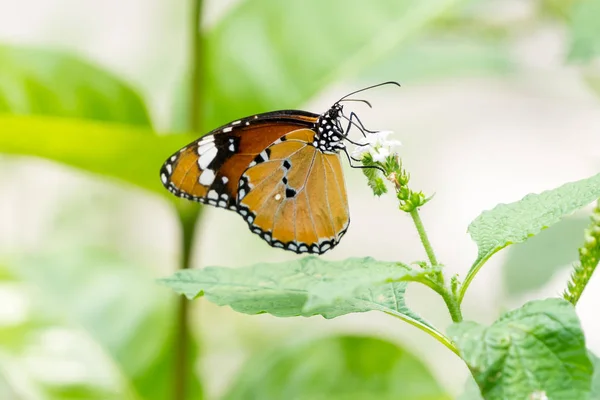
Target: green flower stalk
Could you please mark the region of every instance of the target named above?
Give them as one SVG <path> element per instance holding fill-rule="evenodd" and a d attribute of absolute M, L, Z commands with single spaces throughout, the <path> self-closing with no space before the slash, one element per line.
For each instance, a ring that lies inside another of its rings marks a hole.
<path fill-rule="evenodd" d="M 386 180 L 393 184 L 399 204 L 399 209 L 409 214 L 412 218 L 430 263 L 428 268 L 435 269 L 425 280 L 421 281 L 441 295 L 447 305 L 453 321 L 458 322 L 462 321 L 462 316 L 457 297 L 457 290 L 459 283 L 456 277 L 452 279 L 449 286 L 445 283 L 445 279 L 433 249 L 418 211 L 420 207 L 426 204 L 433 197 L 428 197 L 421 191 L 417 192 L 409 188 L 410 174 L 402 166 L 402 162 L 398 154 L 392 151 L 393 146 L 401 145 L 399 141 L 387 139 L 391 131 L 379 131 L 369 133 L 359 142 L 359 146 L 352 153 L 353 158 L 360 161 L 367 167 L 363 171 L 374 194 L 378 196 L 387 193 Z M 425 265 L 420 266 L 426 270 Z"/>
<path fill-rule="evenodd" d="M 584 232 L 584 245 L 579 250 L 579 262 L 575 265 L 563 297 L 574 305 L 576 305 L 600 260 L 600 199 L 591 216 L 591 222 L 589 226 Z"/>

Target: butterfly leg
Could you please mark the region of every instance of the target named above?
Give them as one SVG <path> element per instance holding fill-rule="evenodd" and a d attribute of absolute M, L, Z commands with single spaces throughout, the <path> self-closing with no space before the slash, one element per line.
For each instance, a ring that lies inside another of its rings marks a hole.
<path fill-rule="evenodd" d="M 359 160 L 349 155 L 348 151 L 344 148 L 343 150 L 346 155 L 349 162 L 349 164 L 351 168 L 365 169 L 370 169 L 372 168 L 380 170 L 383 173 L 385 173 L 385 170 L 378 166 L 359 165 L 355 165 L 351 162 L 354 161 L 359 162 L 362 160 Z"/>
<path fill-rule="evenodd" d="M 352 125 L 356 126 L 361 132 L 365 138 L 366 136 L 365 132 L 370 133 L 374 133 L 377 131 L 370 130 L 364 127 L 364 125 L 357 115 L 353 112 L 351 112 L 349 117 L 344 116 L 348 121 L 348 125 L 345 132 L 348 132 L 351 126 Z"/>

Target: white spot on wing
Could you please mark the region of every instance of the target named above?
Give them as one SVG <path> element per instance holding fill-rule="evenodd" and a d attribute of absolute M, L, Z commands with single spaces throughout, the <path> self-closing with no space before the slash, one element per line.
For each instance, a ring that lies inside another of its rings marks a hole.
<path fill-rule="evenodd" d="M 223 133 L 227 133 L 232 131 L 234 129 L 231 127 L 226 127 L 228 128 L 224 128 L 222 131 Z"/>
<path fill-rule="evenodd" d="M 279 194 L 279 193 L 275 195 L 275 200 L 279 201 L 279 199 L 280 201 L 282 197 L 281 194 Z"/>
<path fill-rule="evenodd" d="M 215 200 L 219 199 L 218 198 L 218 193 L 214 190 L 210 190 L 207 195 L 208 199 Z"/>
<path fill-rule="evenodd" d="M 201 155 L 200 156 L 198 160 L 198 164 L 200 168 L 202 170 L 206 169 L 216 156 L 218 151 L 216 147 L 213 146 L 213 147 L 208 150 Z"/>
<path fill-rule="evenodd" d="M 161 175 L 161 180 L 163 184 L 166 184 L 167 182 L 167 177 L 163 172 Z"/>
<path fill-rule="evenodd" d="M 221 178 L 223 183 L 226 184 L 229 180 L 226 176 L 222 176 L 222 178 Z"/>
<path fill-rule="evenodd" d="M 212 184 L 215 178 L 215 174 L 213 170 L 209 169 L 205 169 L 202 173 L 199 179 L 199 183 L 204 186 L 208 186 Z"/>
<path fill-rule="evenodd" d="M 166 169 L 169 174 L 173 173 L 172 172 L 172 165 L 170 164 L 166 164 Z"/>
<path fill-rule="evenodd" d="M 236 125 L 241 123 L 241 120 L 239 120 L 232 122 L 231 125 Z"/>
<path fill-rule="evenodd" d="M 229 151 L 233 152 L 235 151 L 235 147 L 234 144 L 230 144 L 228 147 Z"/>

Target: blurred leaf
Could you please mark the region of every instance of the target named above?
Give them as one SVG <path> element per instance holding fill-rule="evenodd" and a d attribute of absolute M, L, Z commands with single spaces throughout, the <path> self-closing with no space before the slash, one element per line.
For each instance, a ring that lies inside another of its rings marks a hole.
<path fill-rule="evenodd" d="M 384 61 L 369 69 L 363 76 L 367 78 L 374 79 L 384 76 L 396 76 L 401 77 L 401 83 L 434 80 L 462 76 L 472 77 L 487 74 L 506 74 L 515 69 L 508 47 L 501 41 L 484 38 L 474 37 L 453 36 L 447 34 L 438 36 L 431 36 L 399 48 L 387 56 Z"/>
<path fill-rule="evenodd" d="M 43 302 L 37 295 L 36 290 L 23 283 L 12 281 L 6 282 L 0 281 L 0 297 L 5 305 L 10 303 L 10 307 L 0 311 L 0 393 L 7 394 L 2 399 L 36 400 L 43 399 L 53 400 L 90 399 L 140 400 L 120 373 L 86 334 L 76 327 L 67 328 L 55 315 L 47 315 Z"/>
<path fill-rule="evenodd" d="M 343 400 L 384 400 L 388 399 L 419 400 L 450 399 L 421 361 L 404 349 L 384 340 L 367 337 L 349 336 L 334 336 L 283 348 L 274 348 L 251 359 L 245 364 L 224 400 Z"/>
<path fill-rule="evenodd" d="M 585 82 L 595 95 L 600 98 L 600 69 L 591 67 L 593 68 L 584 69 L 582 76 Z"/>
<path fill-rule="evenodd" d="M 590 400 L 596 400 L 600 399 L 600 359 L 589 350 L 588 355 L 593 365 L 594 371 L 592 378 L 591 392 Z"/>
<path fill-rule="evenodd" d="M 481 393 L 477 384 L 472 376 L 469 376 L 464 386 L 464 390 L 462 394 L 457 397 L 456 400 L 483 400 Z"/>
<path fill-rule="evenodd" d="M 144 102 L 134 90 L 114 75 L 94 65 L 79 58 L 59 51 L 0 45 L 0 112 L 17 114 L 46 115 L 81 118 L 149 126 L 151 124 Z"/>
<path fill-rule="evenodd" d="M 478 256 L 464 282 L 470 282 L 486 260 L 498 251 L 511 244 L 523 242 L 561 220 L 561 218 L 589 204 L 600 197 L 600 174 L 592 177 L 574 182 L 568 183 L 558 188 L 546 191 L 539 194 L 529 194 L 517 202 L 498 205 L 494 208 L 479 215 L 468 227 L 468 231 L 478 247 Z"/>
<path fill-rule="evenodd" d="M 149 270 L 127 263 L 111 254 L 99 250 L 87 249 L 78 251 L 57 249 L 52 253 L 29 257 L 16 264 L 14 269 L 26 283 L 37 290 L 44 315 L 69 326 L 82 326 L 109 356 L 119 372 L 142 400 L 163 400 L 172 396 L 174 377 L 174 344 L 177 339 L 173 311 L 176 299 L 165 290 L 156 285 Z M 189 397 L 195 399 L 201 396 L 200 381 L 194 372 L 198 345 L 190 338 L 188 393 Z"/>
<path fill-rule="evenodd" d="M 368 3 L 356 0 L 278 2 L 269 0 L 242 1 L 206 35 L 206 67 L 204 87 L 206 102 L 203 114 L 205 128 L 213 128 L 225 122 L 255 113 L 285 108 L 298 107 L 332 82 L 354 76 L 386 56 L 402 43 L 425 28 L 428 23 L 466 0 L 386 0 Z M 392 75 L 385 80 L 402 80 L 402 75 Z"/>
<path fill-rule="evenodd" d="M 570 267 L 571 263 L 578 259 L 578 248 L 583 242 L 583 233 L 589 223 L 588 219 L 578 218 L 567 218 L 549 229 L 532 238 L 522 245 L 511 247 L 508 251 L 502 270 L 505 290 L 509 296 L 519 295 L 538 288 L 547 283 L 556 272 L 565 267 Z"/>
<path fill-rule="evenodd" d="M 507 313 L 489 327 L 483 326 L 474 322 L 463 322 L 451 325 L 448 332 L 459 348 L 462 356 L 473 374 L 486 400 L 543 398 L 583 400 L 588 399 L 593 369 L 587 354 L 583 332 L 573 306 L 563 299 L 547 299 L 528 303 L 521 308 Z"/>
<path fill-rule="evenodd" d="M 600 25 L 598 21 L 600 14 L 600 0 L 582 0 L 574 3 L 572 8 L 570 22 L 571 43 L 569 52 L 568 59 L 572 61 L 588 61 L 600 54 Z"/>
<path fill-rule="evenodd" d="M 105 176 L 114 177 L 152 191 L 172 197 L 163 187 L 159 177 L 159 170 L 168 156 L 196 138 L 191 135 L 176 135 L 156 136 L 151 130 L 122 125 L 79 120 L 45 117 L 0 116 L 0 152 L 12 154 L 29 155 L 47 158 Z"/>
<path fill-rule="evenodd" d="M 570 17 L 571 11 L 574 5 L 582 0 L 541 0 L 538 4 L 540 10 L 542 14 L 545 14 L 561 20 L 568 20 Z"/>
<path fill-rule="evenodd" d="M 398 317 L 429 332 L 444 342 L 444 337 L 434 328 L 406 306 L 404 298 L 407 283 L 396 281 L 417 280 L 422 279 L 418 271 L 412 271 L 402 264 L 377 261 L 371 258 L 353 258 L 337 262 L 326 261 L 316 257 L 307 257 L 290 262 L 269 264 L 258 264 L 250 267 L 236 268 L 209 267 L 201 269 L 179 271 L 162 281 L 176 291 L 192 299 L 198 296 L 205 296 L 210 301 L 221 306 L 228 305 L 238 312 L 249 314 L 268 313 L 278 317 L 305 316 L 321 315 L 327 318 L 333 318 L 353 312 L 382 311 Z M 397 283 L 383 284 L 395 281 Z"/>

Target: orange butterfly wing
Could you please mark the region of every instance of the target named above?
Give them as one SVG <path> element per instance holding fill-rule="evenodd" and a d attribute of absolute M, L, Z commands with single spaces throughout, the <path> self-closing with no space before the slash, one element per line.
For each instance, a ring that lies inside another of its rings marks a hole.
<path fill-rule="evenodd" d="M 241 176 L 238 189 L 237 210 L 246 220 L 251 230 L 260 236 L 272 246 L 286 249 L 299 253 L 312 253 L 321 254 L 337 245 L 347 229 L 350 222 L 346 192 L 339 156 L 322 152 L 312 145 L 316 133 L 310 129 L 297 129 L 280 138 L 254 159 L 250 166 Z"/>
<path fill-rule="evenodd" d="M 162 166 L 160 176 L 164 186 L 175 195 L 191 200 L 229 209 L 236 209 L 238 183 L 242 174 L 253 160 L 271 144 L 289 132 L 312 125 L 318 119 L 318 115 L 306 112 L 290 110 L 267 113 L 239 120 L 218 128 L 175 153 Z"/>

